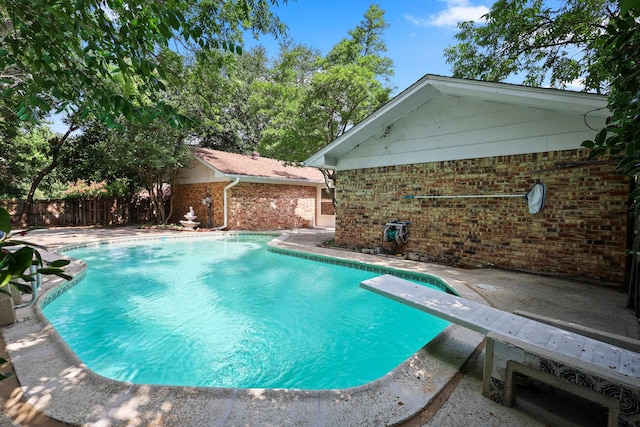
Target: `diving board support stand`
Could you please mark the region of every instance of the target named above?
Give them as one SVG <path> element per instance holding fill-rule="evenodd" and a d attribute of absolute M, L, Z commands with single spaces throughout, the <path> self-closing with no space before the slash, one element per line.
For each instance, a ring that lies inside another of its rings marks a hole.
<path fill-rule="evenodd" d="M 516 339 L 491 332 L 485 337 L 485 354 L 483 374 L 482 394 L 494 401 L 510 407 L 515 404 L 516 398 L 518 376 L 522 375 L 597 404 L 607 409 L 607 427 L 615 427 L 621 425 L 639 425 L 637 424 L 619 424 L 621 406 L 625 406 L 619 393 L 606 392 L 606 384 L 625 383 L 625 378 L 611 379 L 607 373 L 601 376 L 594 372 L 594 365 L 582 361 L 545 350 L 538 346 L 528 344 Z M 620 386 L 613 385 L 615 390 Z M 605 384 L 605 390 L 601 389 Z"/>
<path fill-rule="evenodd" d="M 608 426 L 640 426 L 640 354 L 635 352 L 495 308 L 389 275 L 383 275 L 361 282 L 361 287 L 404 304 L 465 327 L 485 335 L 485 365 L 483 371 L 483 395 L 501 404 L 510 405 L 515 401 L 515 378 L 519 373 L 604 406 L 608 411 Z"/>

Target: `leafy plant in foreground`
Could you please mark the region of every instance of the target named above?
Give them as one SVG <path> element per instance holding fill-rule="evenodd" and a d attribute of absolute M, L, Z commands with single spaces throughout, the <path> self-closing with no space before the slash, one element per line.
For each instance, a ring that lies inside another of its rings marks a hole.
<path fill-rule="evenodd" d="M 69 264 L 69 260 L 58 260 L 44 263 L 36 245 L 13 239 L 15 233 L 11 233 L 12 226 L 10 216 L 7 210 L 0 207 L 0 292 L 11 296 L 9 286 L 24 294 L 33 294 L 37 281 L 37 274 L 54 275 L 68 280 L 72 277 L 64 273 L 64 266 Z M 7 378 L 12 374 L 0 373 L 0 380 Z M 0 358 L 0 364 L 8 362 L 4 359 Z M 22 230 L 19 234 L 24 234 L 27 232 Z"/>

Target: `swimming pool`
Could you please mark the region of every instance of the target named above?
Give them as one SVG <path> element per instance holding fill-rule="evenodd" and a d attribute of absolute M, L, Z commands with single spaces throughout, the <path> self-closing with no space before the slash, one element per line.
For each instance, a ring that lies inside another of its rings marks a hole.
<path fill-rule="evenodd" d="M 364 291 L 358 287 L 359 282 L 377 275 L 380 271 L 357 269 L 269 252 L 264 244 L 274 236 L 254 235 L 238 235 L 223 239 L 156 240 L 149 242 L 80 248 L 65 253 L 89 263 L 85 279 L 44 306 L 44 313 L 68 344 L 90 369 L 109 378 L 137 383 L 199 386 L 322 389 L 353 387 L 381 377 L 408 358 L 446 327 L 446 322 Z"/>

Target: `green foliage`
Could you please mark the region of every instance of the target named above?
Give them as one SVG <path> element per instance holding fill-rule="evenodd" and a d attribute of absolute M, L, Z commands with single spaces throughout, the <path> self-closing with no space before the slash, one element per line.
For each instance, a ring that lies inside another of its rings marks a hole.
<path fill-rule="evenodd" d="M 60 156 L 59 164 L 54 174 L 60 182 L 92 181 L 97 182 L 103 181 L 110 182 L 123 177 L 122 172 L 118 170 L 106 155 L 104 144 L 111 130 L 105 125 L 99 122 L 92 122 L 85 125 L 80 134 L 70 137 L 65 143 Z"/>
<path fill-rule="evenodd" d="M 158 60 L 160 51 L 176 46 L 182 51 L 210 51 L 223 50 L 239 53 L 242 30 L 281 34 L 283 26 L 268 8 L 278 0 L 165 0 L 140 0 L 133 4 L 117 0 L 56 1 L 42 0 L 6 0 L 0 7 L 0 88 L 4 97 L 15 98 L 15 116 L 21 120 L 37 120 L 51 112 L 66 112 L 80 120 L 98 120 L 114 126 L 122 115 L 133 121 L 149 122 L 160 115 L 175 126 L 185 119 L 161 97 L 171 70 Z"/>
<path fill-rule="evenodd" d="M 0 167 L 0 193 L 13 197 L 19 197 L 25 195 L 31 179 L 46 163 L 50 149 L 49 140 L 53 135 L 47 126 L 38 126 L 27 130 L 17 131 L 13 137 L 7 138 L 1 141 L 2 147 L 1 164 L 5 167 Z"/>
<path fill-rule="evenodd" d="M 6 287 L 10 286 L 22 293 L 32 294 L 37 274 L 54 275 L 70 281 L 71 277 L 64 273 L 64 266 L 69 264 L 69 260 L 60 260 L 44 263 L 38 250 L 33 245 L 14 239 L 11 230 L 12 226 L 10 216 L 6 209 L 0 207 L 0 292 L 10 295 Z M 30 272 L 32 266 L 36 268 Z M 21 234 L 27 234 L 24 230 Z"/>
<path fill-rule="evenodd" d="M 6 209 L 0 207 L 0 292 L 11 297 L 11 292 L 6 288 L 11 287 L 20 293 L 33 294 L 37 281 L 37 274 L 54 275 L 68 280 L 72 277 L 64 273 L 64 267 L 69 264 L 69 260 L 61 260 L 45 263 L 36 247 L 27 243 L 13 239 L 11 232 L 12 227 L 10 215 Z M 0 373 L 0 380 L 10 377 L 11 373 Z M 5 359 L 0 358 L 0 364 L 7 363 Z M 19 234 L 26 234 L 25 230 Z"/>
<path fill-rule="evenodd" d="M 586 91 L 607 92 L 607 83 L 611 76 L 606 63 L 601 60 L 600 46 L 593 43 L 604 31 L 607 20 L 615 17 L 617 13 L 617 3 L 610 0 L 570 0 L 563 2 L 552 2 L 541 0 L 497 0 L 482 22 L 466 22 L 459 24 L 458 44 L 445 50 L 445 58 L 452 66 L 454 76 L 489 81 L 504 81 L 511 77 L 520 78 L 525 85 L 536 86 L 548 85 L 561 89 L 573 81 L 581 80 Z"/>
<path fill-rule="evenodd" d="M 626 14 L 630 12 L 633 9 L 637 10 L 640 9 L 640 0 L 621 0 L 619 1 L 620 9 L 622 14 Z"/>
<path fill-rule="evenodd" d="M 145 188 L 148 192 L 152 203 L 155 207 L 155 214 L 158 222 L 165 223 L 167 218 L 163 209 L 165 199 L 164 184 L 173 182 L 177 171 L 189 161 L 192 155 L 184 141 L 185 135 L 178 129 L 172 127 L 162 120 L 158 120 L 145 124 L 133 122 L 124 122 L 120 128 L 109 130 L 107 137 L 102 143 L 102 149 L 112 168 L 119 171 L 130 180 L 130 184 L 137 188 Z"/>
<path fill-rule="evenodd" d="M 598 133 L 593 140 L 583 142 L 583 146 L 591 149 L 591 158 L 609 153 L 619 160 L 618 166 L 621 171 L 627 175 L 637 177 L 640 173 L 640 13 L 640 4 L 636 1 L 622 1 L 621 5 L 626 12 L 608 23 L 605 34 L 599 37 L 594 43 L 603 54 L 602 62 L 608 65 L 612 77 L 608 105 L 612 115 L 608 120 L 607 126 Z M 640 199 L 640 190 L 636 189 L 634 196 L 636 203 L 636 208 L 640 207 L 637 203 Z"/>
<path fill-rule="evenodd" d="M 105 181 L 99 182 L 78 180 L 75 182 L 69 183 L 62 193 L 62 197 L 66 199 L 82 199 L 100 197 L 119 197 L 126 196 L 128 191 L 128 184 L 123 180 L 119 180 L 109 183 Z"/>
<path fill-rule="evenodd" d="M 240 53 L 243 32 L 282 34 L 284 26 L 269 8 L 280 0 L 141 0 L 134 3 L 117 0 L 56 1 L 42 0 L 25 1 L 7 0 L 0 8 L 0 138 L 8 140 L 17 134 L 21 123 L 37 123 L 51 113 L 63 114 L 70 127 L 68 133 L 50 138 L 46 161 L 32 176 L 21 222 L 29 219 L 33 200 L 41 184 L 45 184 L 61 163 L 69 166 L 70 180 L 98 178 L 88 169 L 81 170 L 76 164 L 89 165 L 89 158 L 97 159 L 105 153 L 67 146 L 71 132 L 81 127 L 101 122 L 110 128 L 122 127 L 124 123 L 152 124 L 160 119 L 179 129 L 193 125 L 194 121 L 185 115 L 176 99 L 171 99 L 171 88 L 184 77 L 181 69 L 184 56 L 197 57 L 208 65 L 213 75 L 219 69 L 217 61 L 222 52 Z M 13 177 L 2 181 L 1 193 L 18 195 L 23 189 L 13 170 L 17 164 L 3 155 L 0 159 L 0 177 Z M 73 162 L 71 155 L 80 153 L 86 157 L 79 162 Z M 109 181 L 115 180 L 118 171 L 110 171 Z"/>
<path fill-rule="evenodd" d="M 305 158 L 307 137 L 315 133 L 316 138 L 322 135 L 322 129 L 312 124 L 303 122 L 313 114 L 313 106 L 305 103 L 310 101 L 307 95 L 310 90 L 310 83 L 313 78 L 318 67 L 317 63 L 320 59 L 318 52 L 301 45 L 282 44 L 279 59 L 271 71 L 271 78 L 255 81 L 252 86 L 251 105 L 256 115 L 263 117 L 266 125 L 262 132 L 259 150 L 263 155 L 292 162 L 300 161 Z"/>
<path fill-rule="evenodd" d="M 12 376 L 12 373 L 0 373 L 0 381 L 10 377 Z M 6 359 L 2 358 L 0 358 L 0 365 L 4 364 L 8 362 Z"/>
<path fill-rule="evenodd" d="M 305 47 L 283 44 L 279 59 L 268 80 L 255 82 L 253 89 L 252 104 L 258 114 L 268 118 L 259 147 L 263 155 L 298 164 L 335 139 L 376 110 L 388 100 L 392 88 L 387 83 L 392 73 L 392 61 L 383 55 L 387 48 L 381 36 L 387 25 L 384 19 L 384 11 L 372 4 L 365 14 L 363 21 L 342 40 L 323 58 L 315 51 Z"/>
<path fill-rule="evenodd" d="M 329 53 L 326 58 L 326 62 L 334 66 L 338 65 L 347 66 L 355 63 L 363 67 L 386 80 L 393 75 L 393 63 L 391 59 L 382 55 L 388 50 L 382 36 L 383 32 L 389 26 L 384 19 L 384 12 L 378 5 L 371 5 L 365 13 L 364 18 L 359 25 L 349 32 L 350 38 L 346 38 L 340 41 Z"/>
<path fill-rule="evenodd" d="M 242 56 L 233 55 L 228 53 L 217 53 L 217 68 L 212 68 L 208 62 L 213 59 L 211 55 L 205 60 L 199 57 L 192 63 L 185 66 L 182 72 L 182 79 L 171 87 L 168 93 L 173 103 L 183 112 L 194 119 L 194 124 L 187 131 L 189 140 L 196 141 L 201 146 L 229 152 L 246 153 L 256 149 L 264 124 L 261 117 L 251 112 L 248 100 L 252 93 L 251 86 L 253 82 L 265 76 L 267 72 L 267 57 L 264 48 L 258 47 L 244 52 Z"/>
<path fill-rule="evenodd" d="M 69 138 L 61 148 L 59 165 L 44 178 L 34 193 L 34 199 L 66 198 L 69 194 L 80 197 L 81 191 L 67 191 L 69 186 L 65 183 L 78 181 L 99 181 L 106 180 L 113 183 L 121 179 L 108 160 L 104 156 L 99 145 L 100 133 L 104 136 L 107 131 L 107 127 L 102 125 L 87 129 L 83 134 Z M 23 198 L 27 195 L 33 178 L 51 162 L 52 143 L 56 141 L 55 136 L 46 126 L 42 125 L 21 132 L 16 136 L 2 142 L 4 163 L 7 168 L 0 168 L 0 193 L 9 198 Z M 112 191 L 107 185 L 108 195 L 120 195 L 122 191 Z"/>

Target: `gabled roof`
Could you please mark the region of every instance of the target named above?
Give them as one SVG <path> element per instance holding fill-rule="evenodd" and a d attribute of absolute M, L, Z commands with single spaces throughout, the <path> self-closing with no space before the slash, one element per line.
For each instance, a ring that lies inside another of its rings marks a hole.
<path fill-rule="evenodd" d="M 281 182 L 324 183 L 324 179 L 322 174 L 318 169 L 307 167 L 287 166 L 281 161 L 274 159 L 262 157 L 255 153 L 251 155 L 238 154 L 204 148 L 193 147 L 192 151 L 196 159 L 225 176 L 232 178 L 239 177 L 258 182 Z"/>
<path fill-rule="evenodd" d="M 605 96 L 557 89 L 526 87 L 528 86 L 454 78 L 427 74 L 344 134 L 306 160 L 303 164 L 313 167 L 333 169 L 346 168 L 346 162 L 339 166 L 339 160 L 346 155 L 355 156 L 353 149 L 362 150 L 361 143 L 371 144 L 373 139 L 382 139 L 395 123 L 437 98 L 444 96 L 464 98 L 469 100 L 482 101 L 512 105 L 516 108 L 529 109 L 538 109 L 561 114 L 580 115 L 586 119 L 591 117 L 598 123 L 611 114 L 607 109 L 607 100 Z M 446 160 L 445 156 L 437 160 Z"/>

